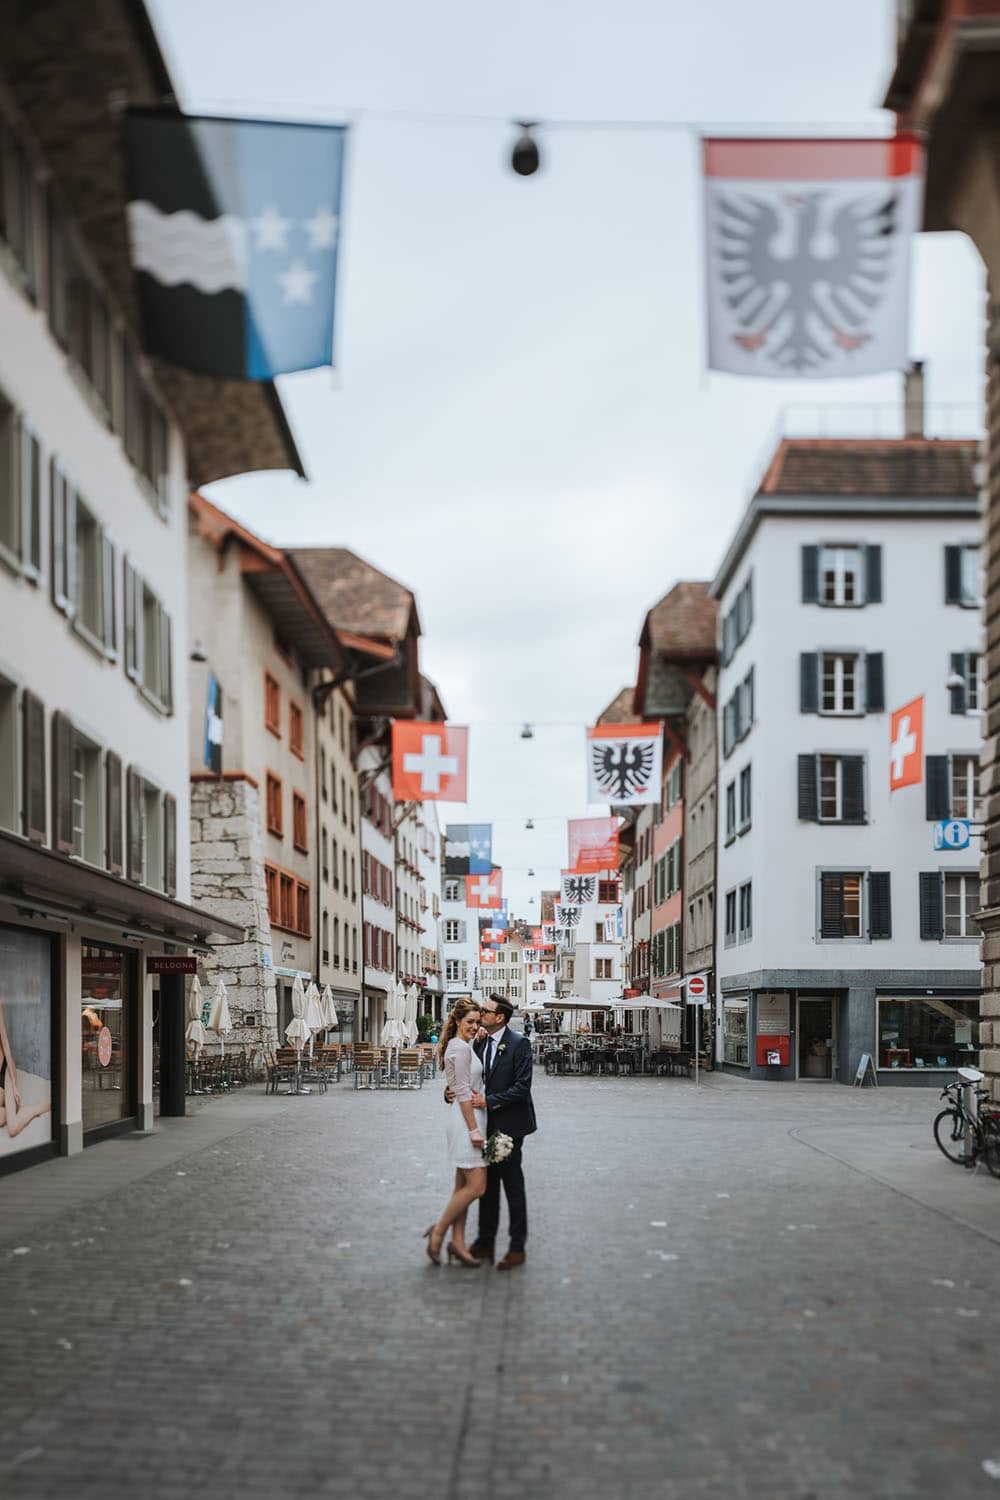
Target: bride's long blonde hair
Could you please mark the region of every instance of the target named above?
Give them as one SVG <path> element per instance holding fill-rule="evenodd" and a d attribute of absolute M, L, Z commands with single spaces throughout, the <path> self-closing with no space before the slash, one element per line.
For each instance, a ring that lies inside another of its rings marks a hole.
<path fill-rule="evenodd" d="M 444 1067 L 444 1056 L 449 1042 L 457 1034 L 459 1023 L 472 1012 L 480 1012 L 480 1004 L 469 997 L 464 997 L 455 1003 L 445 1023 L 440 1036 L 437 1049 L 440 1069 Z"/>

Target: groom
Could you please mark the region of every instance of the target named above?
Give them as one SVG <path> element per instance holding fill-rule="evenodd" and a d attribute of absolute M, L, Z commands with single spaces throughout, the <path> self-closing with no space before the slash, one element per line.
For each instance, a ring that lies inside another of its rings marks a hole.
<path fill-rule="evenodd" d="M 481 1024 L 486 1036 L 474 1046 L 483 1064 L 483 1091 L 486 1100 L 488 1136 L 498 1131 L 513 1138 L 513 1151 L 504 1161 L 488 1166 L 486 1191 L 479 1201 L 479 1225 L 477 1238 L 470 1251 L 478 1259 L 492 1262 L 499 1221 L 501 1183 L 507 1198 L 511 1247 L 496 1267 L 503 1272 L 524 1264 L 527 1233 L 527 1208 L 522 1162 L 523 1138 L 538 1129 L 531 1095 L 532 1051 L 529 1039 L 508 1027 L 514 1008 L 504 996 L 487 996 L 481 1004 Z"/>

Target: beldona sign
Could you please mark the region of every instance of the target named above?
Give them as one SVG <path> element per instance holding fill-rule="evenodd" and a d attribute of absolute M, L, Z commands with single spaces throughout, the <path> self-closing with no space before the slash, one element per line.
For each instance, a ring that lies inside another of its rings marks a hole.
<path fill-rule="evenodd" d="M 905 367 L 908 355 L 909 259 L 920 211 L 922 150 L 912 136 L 887 139 L 717 139 L 704 141 L 709 367 L 753 376 L 827 378 L 866 375 Z"/>
<path fill-rule="evenodd" d="M 659 802 L 661 793 L 662 751 L 662 731 L 658 724 L 600 725 L 587 731 L 588 767 L 588 802 L 608 802 L 614 805 L 633 805 Z"/>

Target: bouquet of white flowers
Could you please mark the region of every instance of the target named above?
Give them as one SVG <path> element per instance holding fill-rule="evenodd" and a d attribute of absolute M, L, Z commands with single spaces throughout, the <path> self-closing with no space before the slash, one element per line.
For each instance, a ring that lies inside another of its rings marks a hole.
<path fill-rule="evenodd" d="M 505 1160 L 513 1151 L 514 1141 L 510 1136 L 499 1132 L 494 1132 L 489 1137 L 483 1149 L 483 1159 L 488 1164 L 497 1164 Z"/>

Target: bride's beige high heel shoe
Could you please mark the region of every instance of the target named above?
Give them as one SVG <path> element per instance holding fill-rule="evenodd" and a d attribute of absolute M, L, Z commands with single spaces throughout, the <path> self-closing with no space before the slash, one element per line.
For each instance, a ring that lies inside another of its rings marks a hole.
<path fill-rule="evenodd" d="M 440 1254 L 440 1245 L 436 1252 L 432 1245 L 432 1236 L 436 1225 L 432 1224 L 424 1231 L 423 1238 L 427 1239 L 426 1253 L 429 1259 L 434 1265 L 441 1265 Z"/>
<path fill-rule="evenodd" d="M 462 1251 L 452 1243 L 450 1241 L 447 1246 L 447 1252 L 449 1263 L 453 1260 L 457 1261 L 462 1265 L 469 1268 L 479 1268 L 480 1262 L 467 1251 Z"/>

